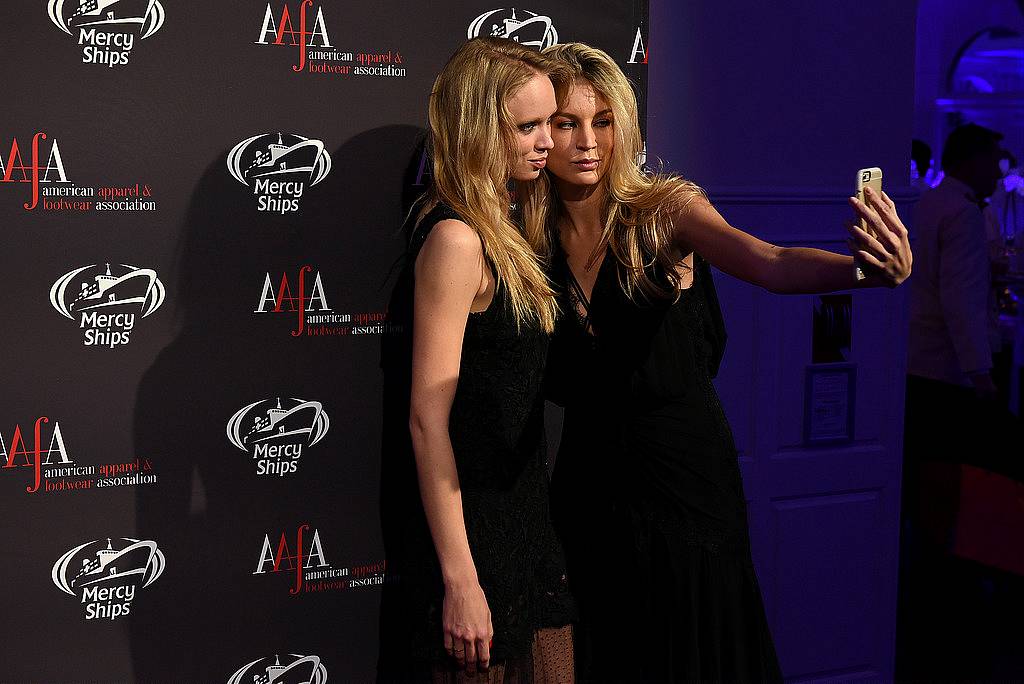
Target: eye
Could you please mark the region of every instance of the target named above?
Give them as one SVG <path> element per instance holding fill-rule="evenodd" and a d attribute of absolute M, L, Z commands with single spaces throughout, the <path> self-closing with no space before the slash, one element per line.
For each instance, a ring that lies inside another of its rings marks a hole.
<path fill-rule="evenodd" d="M 575 121 L 568 120 L 564 120 L 557 123 L 556 126 L 557 128 L 565 130 L 570 130 L 576 127 Z"/>
<path fill-rule="evenodd" d="M 594 122 L 594 126 L 600 128 L 608 127 L 612 125 L 612 121 L 609 119 L 602 119 Z"/>
<path fill-rule="evenodd" d="M 521 124 L 517 127 L 521 132 L 528 133 L 532 131 L 536 126 L 536 122 L 531 122 L 527 123 Z"/>

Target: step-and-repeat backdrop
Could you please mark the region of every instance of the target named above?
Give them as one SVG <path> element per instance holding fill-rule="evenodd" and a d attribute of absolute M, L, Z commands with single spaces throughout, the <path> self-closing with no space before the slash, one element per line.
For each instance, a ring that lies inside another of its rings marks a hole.
<path fill-rule="evenodd" d="M 379 530 L 380 342 L 395 331 L 386 313 L 404 210 L 430 180 L 422 148 L 429 86 L 451 53 L 470 36 L 497 34 L 538 48 L 569 40 L 591 43 L 612 53 L 643 93 L 646 86 L 647 1 L 571 0 L 510 7 L 471 1 L 418 2 L 325 0 L 182 2 L 175 0 L 13 0 L 2 5 L 3 80 L 0 89 L 0 292 L 5 332 L 0 367 L 0 511 L 2 519 L 0 682 L 343 682 L 372 680 L 377 650 L 377 613 L 384 562 Z"/>

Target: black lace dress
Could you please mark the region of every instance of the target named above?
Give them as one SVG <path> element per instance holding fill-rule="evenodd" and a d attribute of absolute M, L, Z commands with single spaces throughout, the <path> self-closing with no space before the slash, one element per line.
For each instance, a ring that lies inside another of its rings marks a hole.
<path fill-rule="evenodd" d="M 564 560 L 550 519 L 542 392 L 543 372 L 549 337 L 537 326 L 525 325 L 518 331 L 504 288 L 499 285 L 487 310 L 469 315 L 463 341 L 459 381 L 450 414 L 449 428 L 461 489 L 464 519 L 474 563 L 491 612 L 494 631 L 491 663 L 503 665 L 507 679 L 530 680 L 532 642 L 537 629 L 568 625 L 575 615 L 566 583 Z M 432 669 L 448 661 L 443 649 L 441 620 L 444 591 L 438 562 L 421 501 L 408 425 L 409 413 L 413 279 L 414 260 L 432 227 L 441 220 L 458 217 L 449 209 L 439 205 L 413 230 L 408 257 L 389 306 L 390 319 L 404 327 L 404 333 L 385 340 L 382 358 L 385 380 L 381 507 L 387 569 L 381 612 L 378 680 L 430 680 Z"/>
<path fill-rule="evenodd" d="M 588 307 L 589 321 L 576 314 L 570 283 L 574 282 L 563 254 L 556 255 L 552 268 L 563 314 L 552 340 L 548 368 L 549 395 L 565 407 L 563 435 L 552 480 L 552 513 L 565 549 L 571 589 L 579 604 L 576 653 L 582 679 L 701 681 L 758 681 L 782 679 L 750 554 L 745 502 L 731 430 L 712 384 L 724 348 L 725 331 L 708 263 L 694 254 L 693 286 L 681 292 L 680 300 L 638 305 L 629 300 L 619 284 L 616 261 L 609 251 L 601 265 Z"/>

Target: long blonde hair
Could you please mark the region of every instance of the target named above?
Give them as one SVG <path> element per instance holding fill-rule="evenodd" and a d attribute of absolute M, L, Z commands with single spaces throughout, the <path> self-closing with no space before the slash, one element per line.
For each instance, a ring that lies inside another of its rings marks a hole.
<path fill-rule="evenodd" d="M 430 133 L 428 141 L 433 167 L 433 183 L 418 218 L 422 219 L 438 202 L 448 205 L 478 234 L 497 281 L 496 287 L 504 287 L 518 325 L 536 321 L 546 332 L 553 330 L 556 313 L 554 294 L 546 277 L 540 256 L 549 253 L 545 217 L 537 209 L 546 209 L 549 181 L 543 173 L 534 183 L 517 183 L 517 193 L 525 224 L 521 231 L 510 217 L 508 185 L 513 166 L 519 155 L 515 135 L 516 124 L 507 108 L 507 101 L 537 74 L 547 75 L 557 82 L 566 71 L 539 53 L 506 39 L 483 37 L 470 40 L 461 46 L 438 75 L 431 94 L 428 113 Z"/>
<path fill-rule="evenodd" d="M 602 50 L 580 43 L 566 43 L 547 48 L 542 54 L 569 68 L 572 80 L 556 83 L 556 93 L 561 105 L 576 80 L 587 81 L 608 103 L 613 115 L 614 147 L 602 180 L 605 200 L 603 233 L 594 254 L 607 245 L 621 266 L 619 270 L 620 285 L 632 299 L 638 291 L 648 298 L 674 298 L 678 296 L 680 277 L 675 267 L 679 257 L 672 245 L 672 215 L 695 199 L 705 197 L 703 190 L 693 183 L 675 175 L 645 173 L 639 162 L 643 147 L 639 126 L 636 96 L 626 76 L 610 56 Z M 562 211 L 556 192 L 552 192 L 549 230 L 554 231 L 554 225 Z M 653 265 L 662 273 L 666 281 L 658 282 L 650 272 Z"/>

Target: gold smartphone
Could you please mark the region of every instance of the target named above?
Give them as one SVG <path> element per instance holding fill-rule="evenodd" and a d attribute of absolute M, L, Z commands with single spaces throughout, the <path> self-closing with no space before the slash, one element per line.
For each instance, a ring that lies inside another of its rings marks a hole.
<path fill-rule="evenodd" d="M 856 196 L 861 202 L 866 202 L 864 190 L 869 187 L 881 196 L 882 188 L 882 172 L 880 168 L 876 167 L 861 169 L 857 171 L 856 188 Z M 855 277 L 858 281 L 864 280 L 866 276 L 855 256 L 854 269 Z M 865 219 L 858 217 L 857 224 L 859 227 L 870 235 L 874 236 L 874 232 L 870 227 Z"/>
<path fill-rule="evenodd" d="M 864 193 L 865 188 L 870 187 L 881 198 L 882 188 L 882 170 L 876 167 L 857 170 L 856 197 L 863 202 L 867 203 Z M 858 226 L 870 234 L 874 234 L 870 227 L 864 219 L 860 218 L 858 221 Z"/>

